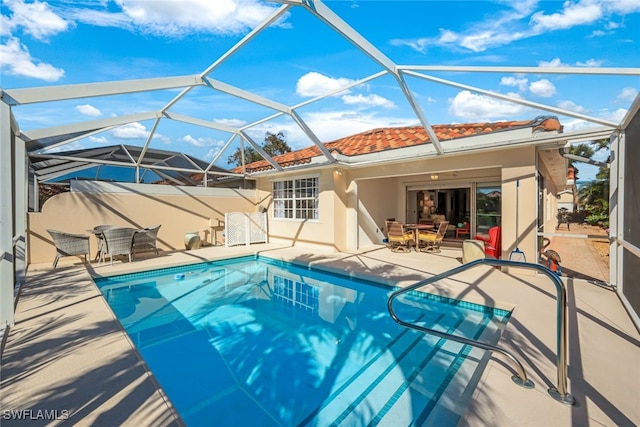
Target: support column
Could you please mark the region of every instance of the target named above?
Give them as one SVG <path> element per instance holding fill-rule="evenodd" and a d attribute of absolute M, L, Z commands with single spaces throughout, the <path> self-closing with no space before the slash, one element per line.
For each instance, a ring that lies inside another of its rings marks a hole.
<path fill-rule="evenodd" d="M 15 271 L 13 241 L 14 204 L 13 189 L 13 158 L 12 148 L 15 136 L 12 129 L 11 110 L 7 104 L 0 102 L 0 329 L 14 324 L 14 295 Z"/>

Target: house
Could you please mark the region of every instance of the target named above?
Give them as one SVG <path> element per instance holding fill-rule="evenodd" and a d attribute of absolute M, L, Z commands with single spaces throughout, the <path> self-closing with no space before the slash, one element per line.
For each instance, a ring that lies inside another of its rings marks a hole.
<path fill-rule="evenodd" d="M 439 154 L 422 126 L 374 129 L 323 144 L 336 160 L 328 163 L 318 146 L 314 146 L 273 157 L 282 170 L 276 171 L 272 164 L 264 160 L 245 165 L 244 172 L 256 180 L 258 198 L 269 213 L 270 242 L 328 250 L 352 251 L 383 243 L 385 219 L 392 217 L 404 222 L 417 222 L 423 214 L 424 200 L 434 201 L 436 213 L 446 216 L 454 230 L 458 223 L 468 220 L 472 226 L 472 235 L 485 232 L 493 225 L 503 226 L 503 254 L 515 248 L 517 215 L 520 247 L 533 254 L 536 250 L 536 230 L 554 226 L 558 194 L 567 188 L 567 162 L 559 150 L 564 144 L 562 126 L 555 116 L 540 116 L 532 120 L 440 125 L 431 127 L 445 151 Z M 541 203 L 537 210 L 538 196 Z"/>

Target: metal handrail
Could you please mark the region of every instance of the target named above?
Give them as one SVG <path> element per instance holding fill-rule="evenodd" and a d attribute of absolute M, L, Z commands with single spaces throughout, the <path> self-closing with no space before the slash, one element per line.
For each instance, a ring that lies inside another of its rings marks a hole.
<path fill-rule="evenodd" d="M 504 266 L 538 270 L 550 278 L 556 287 L 557 297 L 556 309 L 557 313 L 557 387 L 550 387 L 547 392 L 555 399 L 565 404 L 572 405 L 576 402 L 567 389 L 567 296 L 564 284 L 556 274 L 548 268 L 542 265 L 524 262 L 489 258 L 475 260 L 393 292 L 388 298 L 388 310 L 392 318 L 400 325 L 464 344 L 500 353 L 514 363 L 517 373 L 512 378 L 514 382 L 526 388 L 533 388 L 533 382 L 528 379 L 522 363 L 508 351 L 500 347 L 423 327 L 401 320 L 395 313 L 393 309 L 393 300 L 400 295 L 480 265 Z"/>

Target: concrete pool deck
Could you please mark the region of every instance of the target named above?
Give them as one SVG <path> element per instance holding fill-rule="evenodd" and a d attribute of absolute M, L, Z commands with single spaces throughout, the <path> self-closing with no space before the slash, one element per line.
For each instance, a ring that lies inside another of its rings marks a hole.
<path fill-rule="evenodd" d="M 404 286 L 460 265 L 461 250 L 445 248 L 440 254 L 393 253 L 383 247 L 374 247 L 355 253 L 328 253 L 269 245 L 254 245 L 250 247 L 211 247 L 144 258 L 131 263 L 97 264 L 84 265 L 70 258 L 53 271 L 49 265 L 31 265 L 16 308 L 16 322 L 5 338 L 0 375 L 0 402 L 2 425 L 54 425 L 67 416 L 72 425 L 178 425 L 182 423 L 92 281 L 90 276 L 118 274 L 255 253 L 354 276 L 370 277 Z M 499 342 L 500 346 L 513 352 L 523 361 L 526 371 L 535 384 L 535 389 L 521 388 L 512 382 L 513 369 L 502 356 L 494 354 L 480 377 L 458 426 L 527 426 L 640 426 L 640 362 L 640 336 L 613 289 L 584 280 L 565 278 L 568 295 L 569 392 L 576 398 L 576 405 L 568 406 L 551 399 L 546 390 L 556 384 L 556 345 L 555 289 L 546 276 L 510 275 L 488 266 L 481 266 L 432 285 L 426 291 L 495 306 L 513 308 L 513 315 Z M 59 421 L 40 419 L 16 420 L 17 413 L 28 410 L 33 418 L 40 411 L 57 411 Z M 8 417 L 5 411 L 19 411 Z"/>

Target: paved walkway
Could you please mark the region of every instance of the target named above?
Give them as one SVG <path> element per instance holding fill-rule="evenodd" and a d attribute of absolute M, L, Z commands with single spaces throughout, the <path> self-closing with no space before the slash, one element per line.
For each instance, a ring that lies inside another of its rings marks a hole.
<path fill-rule="evenodd" d="M 605 231 L 596 227 L 580 224 L 575 224 L 571 223 L 568 231 L 566 224 L 562 224 L 559 229 L 554 232 L 564 236 L 554 236 L 550 237 L 551 243 L 546 249 L 552 249 L 559 253 L 561 257 L 562 276 L 577 279 L 582 279 L 595 282 L 609 282 L 609 260 L 601 255 L 596 249 L 592 243 L 591 239 L 576 237 L 569 237 L 572 235 L 579 236 L 599 234 L 603 236 L 598 241 L 609 241 Z"/>

